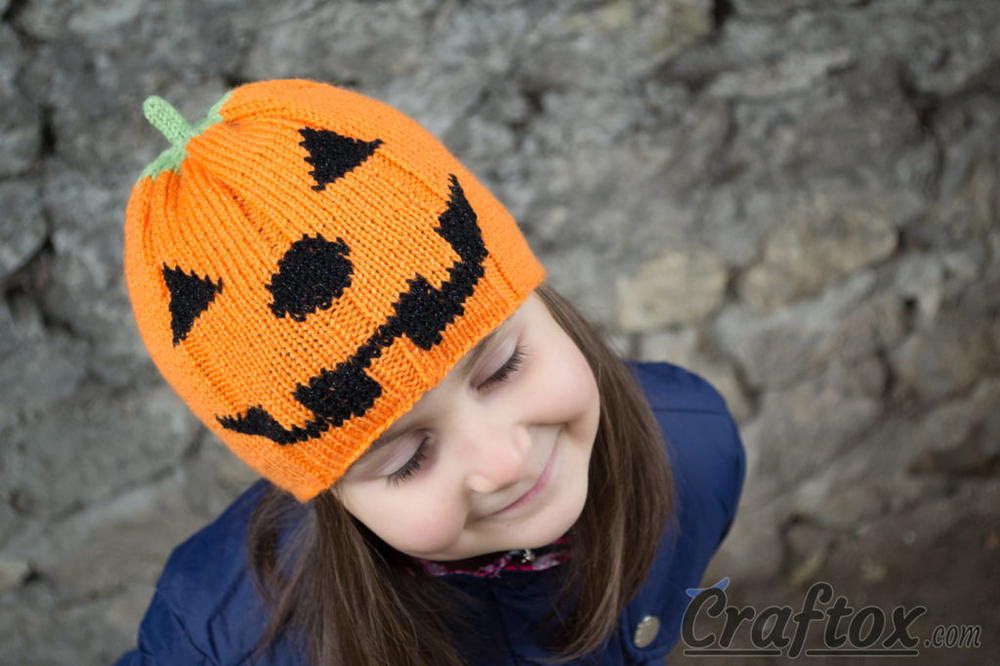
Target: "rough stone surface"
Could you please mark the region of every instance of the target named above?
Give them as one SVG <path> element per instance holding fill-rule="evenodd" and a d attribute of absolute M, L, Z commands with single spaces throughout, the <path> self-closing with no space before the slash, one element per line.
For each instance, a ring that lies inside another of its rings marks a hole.
<path fill-rule="evenodd" d="M 674 324 L 684 324 L 700 321 L 722 304 L 727 275 L 723 261 L 709 252 L 696 248 L 688 251 L 669 250 L 657 258 L 643 265 L 634 278 L 623 276 L 618 279 L 618 295 L 621 308 L 619 323 L 623 330 L 635 332 L 653 330 Z"/>
<path fill-rule="evenodd" d="M 719 345 L 734 354 L 746 372 L 747 380 L 753 387 L 782 388 L 818 372 L 827 364 L 836 360 L 851 361 L 890 347 L 900 340 L 905 332 L 905 308 L 897 294 L 878 289 L 879 278 L 872 270 L 855 274 L 828 289 L 817 297 L 765 315 L 756 314 L 743 305 L 734 305 L 723 310 L 714 322 L 713 334 Z"/>
<path fill-rule="evenodd" d="M 822 287 L 843 276 L 851 274 L 892 254 L 897 244 L 895 229 L 885 216 L 869 210 L 832 211 L 826 197 L 820 196 L 803 210 L 792 212 L 788 223 L 772 232 L 764 242 L 764 251 L 762 261 L 745 272 L 739 285 L 740 299 L 756 312 L 767 312 L 806 296 L 817 293 Z"/>
<path fill-rule="evenodd" d="M 885 370 L 878 357 L 868 357 L 847 363 L 835 362 L 828 365 L 822 375 L 796 383 L 792 388 L 765 392 L 758 414 L 743 430 L 744 440 L 750 454 L 748 464 L 760 481 L 747 489 L 746 500 L 750 504 L 777 491 L 794 486 L 825 468 L 829 461 L 844 452 L 879 416 L 879 400 L 885 380 Z"/>
<path fill-rule="evenodd" d="M 0 163 L 0 177 L 7 177 L 25 172 L 32 166 L 41 147 L 42 125 L 39 118 L 40 110 L 37 102 L 20 90 L 15 75 L 23 64 L 24 53 L 17 35 L 9 25 L 0 24 L 0 61 L 5 65 L 0 71 L 0 153 L 5 157 Z"/>
<path fill-rule="evenodd" d="M 0 181 L 0 209 L 6 212 L 0 220 L 0 284 L 4 283 L 15 272 L 28 262 L 44 242 L 47 235 L 46 223 L 43 216 L 41 196 L 37 183 L 29 180 L 12 180 Z"/>
<path fill-rule="evenodd" d="M 0 592 L 20 585 L 28 578 L 30 571 L 30 566 L 26 561 L 20 560 L 0 560 Z"/>
<path fill-rule="evenodd" d="M 18 427 L 33 417 L 46 415 L 64 400 L 72 400 L 85 376 L 83 365 L 87 352 L 87 346 L 63 331 L 47 329 L 42 314 L 34 302 L 22 297 L 0 307 L 0 324 L 6 334 L 0 341 L 0 368 L 5 381 L 0 387 L 0 427 Z"/>
<path fill-rule="evenodd" d="M 510 209 L 549 272 L 549 281 L 595 323 L 623 356 L 676 362 L 704 375 L 721 391 L 740 425 L 748 453 L 748 475 L 739 515 L 703 582 L 731 576 L 730 598 L 761 608 L 770 603 L 798 606 L 810 582 L 827 579 L 856 606 L 927 605 L 922 638 L 935 623 L 998 626 L 1000 458 L 1000 136 L 1000 4 L 992 0 L 616 0 L 537 2 L 519 0 L 343 2 L 0 0 L 0 502 L 0 664 L 108 664 L 129 646 L 170 548 L 221 511 L 254 476 L 204 429 L 155 371 L 136 332 L 123 282 L 121 232 L 124 205 L 138 172 L 166 146 L 140 113 L 143 98 L 158 93 L 195 119 L 233 85 L 260 77 L 312 77 L 346 85 L 394 104 L 435 133 Z M 927 650 L 922 661 L 955 664 L 1000 663 L 994 640 L 975 650 Z"/>
<path fill-rule="evenodd" d="M 891 356 L 900 390 L 913 392 L 920 401 L 936 401 L 965 391 L 985 372 L 992 374 L 1000 373 L 1000 348 L 996 346 L 995 334 L 1000 323 L 996 321 L 979 323 L 960 316 L 953 316 L 942 320 L 933 328 L 915 332 L 892 351 Z"/>
<path fill-rule="evenodd" d="M 803 90 L 819 82 L 830 73 L 854 65 L 854 57 L 850 50 L 843 48 L 823 52 L 807 53 L 790 53 L 780 60 L 747 70 L 720 74 L 712 83 L 708 89 L 708 94 L 720 97 L 765 98 Z"/>

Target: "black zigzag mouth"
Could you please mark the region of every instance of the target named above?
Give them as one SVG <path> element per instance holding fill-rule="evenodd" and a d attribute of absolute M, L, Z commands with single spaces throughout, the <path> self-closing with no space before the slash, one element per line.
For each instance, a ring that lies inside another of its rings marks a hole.
<path fill-rule="evenodd" d="M 407 281 L 410 286 L 393 305 L 394 311 L 351 356 L 332 369 L 322 368 L 304 384 L 297 384 L 293 393 L 296 400 L 316 415 L 301 425 L 283 426 L 259 404 L 236 416 L 216 416 L 217 420 L 224 428 L 245 434 L 263 436 L 282 446 L 316 438 L 331 427 L 339 427 L 351 418 L 363 416 L 382 393 L 382 386 L 365 372 L 373 361 L 398 338 L 405 336 L 421 349 L 429 350 L 442 342 L 442 334 L 449 323 L 464 314 L 464 305 L 484 273 L 484 261 L 487 255 L 476 213 L 469 204 L 456 176 L 450 176 L 450 196 L 446 209 L 439 217 L 434 231 L 447 241 L 460 258 L 448 269 L 449 279 L 436 289 L 419 273 Z"/>

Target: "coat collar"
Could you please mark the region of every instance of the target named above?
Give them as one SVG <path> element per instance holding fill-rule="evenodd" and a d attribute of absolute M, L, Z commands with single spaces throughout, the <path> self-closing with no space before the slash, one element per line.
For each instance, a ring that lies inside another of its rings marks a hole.
<path fill-rule="evenodd" d="M 495 558 L 487 559 L 484 563 L 461 566 L 454 566 L 447 562 L 439 562 L 413 557 L 414 562 L 432 575 L 437 576 L 458 574 L 484 578 L 496 578 L 509 571 L 541 571 L 563 563 L 571 558 L 570 538 L 567 534 L 552 543 L 539 548 L 529 549 L 531 556 L 525 556 L 525 549 L 515 549 L 496 554 Z"/>

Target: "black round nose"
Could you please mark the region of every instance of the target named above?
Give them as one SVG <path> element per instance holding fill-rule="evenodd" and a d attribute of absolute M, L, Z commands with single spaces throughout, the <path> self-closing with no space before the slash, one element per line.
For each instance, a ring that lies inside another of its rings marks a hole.
<path fill-rule="evenodd" d="M 336 242 L 327 241 L 318 233 L 315 238 L 303 235 L 302 239 L 294 242 L 278 262 L 279 270 L 272 275 L 271 282 L 264 286 L 273 294 L 273 301 L 269 306 L 276 317 L 283 318 L 286 314 L 300 323 L 310 314 L 319 309 L 328 309 L 350 284 L 354 266 L 348 258 L 349 248 L 343 239 L 338 237 Z"/>

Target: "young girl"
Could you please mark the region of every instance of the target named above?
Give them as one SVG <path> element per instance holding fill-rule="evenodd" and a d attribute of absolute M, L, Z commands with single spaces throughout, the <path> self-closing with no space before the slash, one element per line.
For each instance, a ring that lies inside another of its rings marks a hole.
<path fill-rule="evenodd" d="M 744 476 L 744 451 L 721 395 L 698 376 L 666 363 L 629 363 L 617 358 L 591 324 L 544 282 L 545 272 L 507 211 L 437 140 L 400 112 L 354 92 L 305 79 L 249 83 L 230 92 L 193 126 L 159 97 L 146 100 L 145 115 L 173 144 L 144 170 L 130 197 L 125 226 L 125 278 L 140 334 L 160 372 L 210 430 L 262 476 L 217 519 L 172 551 L 139 631 L 137 647 L 118 664 L 482 665 L 543 663 L 658 664 L 677 641 L 687 600 L 733 520 Z"/>

